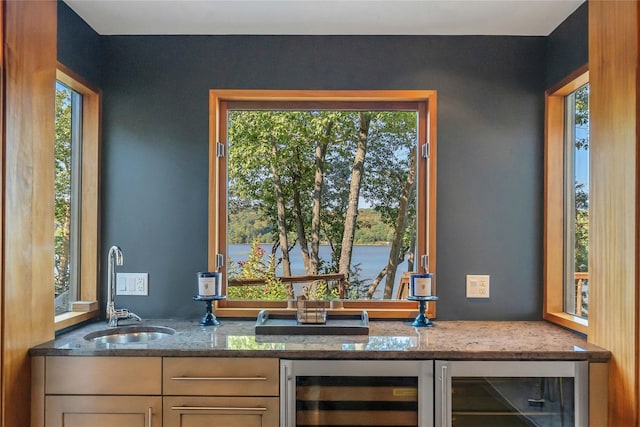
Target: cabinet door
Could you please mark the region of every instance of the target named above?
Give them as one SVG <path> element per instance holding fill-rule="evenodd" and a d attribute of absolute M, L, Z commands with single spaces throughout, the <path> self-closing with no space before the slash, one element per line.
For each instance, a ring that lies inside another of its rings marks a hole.
<path fill-rule="evenodd" d="M 164 397 L 164 427 L 218 427 L 222 426 L 245 427 L 278 427 L 279 419 L 279 399 L 275 397 L 195 397 L 177 396 L 177 397 Z"/>
<path fill-rule="evenodd" d="M 46 396 L 46 404 L 45 427 L 162 427 L 162 402 L 160 396 L 68 396 Z"/>

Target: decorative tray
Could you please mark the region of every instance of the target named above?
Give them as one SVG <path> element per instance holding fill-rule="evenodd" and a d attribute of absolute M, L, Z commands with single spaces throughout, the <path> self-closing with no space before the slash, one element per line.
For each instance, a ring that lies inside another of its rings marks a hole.
<path fill-rule="evenodd" d="M 369 326 L 368 313 L 364 310 L 359 314 L 328 314 L 325 323 L 299 323 L 295 312 L 290 314 L 272 314 L 265 310 L 261 310 L 258 315 L 255 328 L 255 334 L 270 335 L 369 335 Z"/>

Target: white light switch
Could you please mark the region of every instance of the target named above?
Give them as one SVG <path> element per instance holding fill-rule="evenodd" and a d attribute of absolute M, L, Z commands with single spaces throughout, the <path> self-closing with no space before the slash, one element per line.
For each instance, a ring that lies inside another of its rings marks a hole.
<path fill-rule="evenodd" d="M 490 275 L 466 275 L 466 298 L 490 298 Z"/>
<path fill-rule="evenodd" d="M 148 273 L 117 273 L 116 280 L 116 295 L 139 295 L 148 296 Z"/>

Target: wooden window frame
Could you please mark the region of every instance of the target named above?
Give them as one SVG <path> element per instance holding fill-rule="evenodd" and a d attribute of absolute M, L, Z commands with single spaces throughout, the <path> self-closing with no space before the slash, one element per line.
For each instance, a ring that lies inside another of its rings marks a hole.
<path fill-rule="evenodd" d="M 98 306 L 99 238 L 99 198 L 101 99 L 101 92 L 88 83 L 80 76 L 59 62 L 56 72 L 56 79 L 70 88 L 82 95 L 82 148 L 81 169 L 80 208 L 79 273 L 78 284 L 79 300 L 92 303 L 93 308 L 88 311 L 70 311 L 55 316 L 55 329 L 60 330 L 98 316 L 99 312 Z"/>
<path fill-rule="evenodd" d="M 419 90 L 378 91 L 374 90 L 237 90 L 222 89 L 210 91 L 209 180 L 209 245 L 208 265 L 209 271 L 221 271 L 223 279 L 223 293 L 226 293 L 226 265 L 219 269 L 216 264 L 216 253 L 226 254 L 226 157 L 217 157 L 217 142 L 226 140 L 226 112 L 230 104 L 235 108 L 249 109 L 275 103 L 290 108 L 300 108 L 301 104 L 308 108 L 326 108 L 331 105 L 340 109 L 360 109 L 368 107 L 399 109 L 411 106 L 419 113 L 418 134 L 419 145 L 429 141 L 429 160 L 425 162 L 427 166 L 418 169 L 418 182 L 428 183 L 423 191 L 427 196 L 418 199 L 418 212 L 427 212 L 428 220 L 419 221 L 417 234 L 425 236 L 418 248 L 418 254 L 429 254 L 429 271 L 435 275 L 436 271 L 436 168 L 437 161 L 436 126 L 437 112 L 436 105 L 437 91 Z M 409 319 L 417 314 L 417 303 L 408 301 L 353 301 L 345 300 L 340 313 L 357 312 L 365 308 L 371 318 L 398 318 Z M 268 308 L 272 312 L 287 312 L 287 301 L 234 301 L 225 300 L 216 302 L 216 314 L 225 317 L 255 318 L 261 309 Z M 435 303 L 427 304 L 427 315 L 435 318 Z M 424 268 L 416 263 L 420 272 L 424 272 Z"/>
<path fill-rule="evenodd" d="M 570 314 L 564 311 L 564 217 L 565 213 L 564 198 L 565 112 L 565 97 L 589 82 L 589 75 L 588 66 L 584 65 L 545 93 L 545 110 L 544 201 L 545 205 L 544 226 L 544 277 L 543 318 L 549 321 L 587 335 L 588 321 L 581 317 Z"/>

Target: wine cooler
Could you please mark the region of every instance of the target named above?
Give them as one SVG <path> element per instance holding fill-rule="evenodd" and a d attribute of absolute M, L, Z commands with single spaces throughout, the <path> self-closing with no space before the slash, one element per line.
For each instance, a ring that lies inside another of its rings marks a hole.
<path fill-rule="evenodd" d="M 433 427 L 433 361 L 309 360 L 282 360 L 280 364 L 281 374 L 281 410 L 280 423 L 282 427 L 338 426 L 342 427 L 359 426 Z"/>
<path fill-rule="evenodd" d="M 552 362 L 534 361 L 514 362 L 508 361 L 496 362 L 472 361 L 436 361 L 435 370 L 437 379 L 435 396 L 436 426 L 443 427 L 588 427 L 588 362 L 557 361 Z"/>

